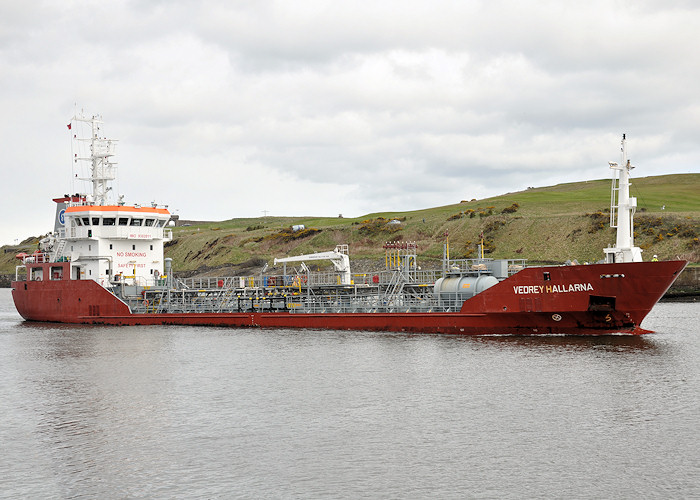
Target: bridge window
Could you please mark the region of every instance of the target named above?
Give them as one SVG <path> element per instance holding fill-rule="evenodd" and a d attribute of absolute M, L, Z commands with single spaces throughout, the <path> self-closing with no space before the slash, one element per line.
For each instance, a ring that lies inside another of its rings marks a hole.
<path fill-rule="evenodd" d="M 92 220 L 92 225 L 99 225 L 100 223 L 100 218 L 98 217 L 93 217 Z"/>
<path fill-rule="evenodd" d="M 144 225 L 149 227 L 154 225 L 155 220 L 153 219 L 146 219 Z"/>
<path fill-rule="evenodd" d="M 90 218 L 88 217 L 83 217 L 82 219 L 83 225 L 87 226 L 90 225 Z"/>
<path fill-rule="evenodd" d="M 106 226 L 114 226 L 116 221 L 117 220 L 113 217 L 107 217 L 103 218 L 103 225 Z"/>
<path fill-rule="evenodd" d="M 141 226 L 143 221 L 143 219 L 138 219 L 134 218 L 133 220 L 132 218 L 130 225 L 133 226 Z"/>
<path fill-rule="evenodd" d="M 121 226 L 127 226 L 129 222 L 129 219 L 125 217 L 120 217 L 118 221 L 118 225 Z"/>

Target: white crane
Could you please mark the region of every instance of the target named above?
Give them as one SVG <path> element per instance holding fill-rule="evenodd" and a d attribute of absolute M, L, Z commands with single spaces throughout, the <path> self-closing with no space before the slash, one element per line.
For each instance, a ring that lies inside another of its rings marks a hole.
<path fill-rule="evenodd" d="M 346 285 L 351 285 L 351 280 L 350 263 L 348 254 L 348 249 L 347 245 L 339 245 L 332 251 L 316 253 L 283 258 L 274 258 L 274 264 L 292 262 L 300 262 L 318 260 L 330 260 L 337 271 L 341 273 L 341 284 Z"/>

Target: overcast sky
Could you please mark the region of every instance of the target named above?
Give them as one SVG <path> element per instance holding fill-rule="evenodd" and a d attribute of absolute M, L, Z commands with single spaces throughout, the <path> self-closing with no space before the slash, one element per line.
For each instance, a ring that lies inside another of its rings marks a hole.
<path fill-rule="evenodd" d="M 105 135 L 118 140 L 119 191 L 129 203 L 160 202 L 185 219 L 210 220 L 277 215 L 357 216 L 377 211 L 420 209 L 552 184 L 609 177 L 608 160 L 618 160 L 621 133 L 628 133 L 628 150 L 637 176 L 700 172 L 700 3 L 691 0 L 631 1 L 320 1 L 65 1 L 0 3 L 0 159 L 3 174 L 1 244 L 52 230 L 55 198 L 71 190 L 70 138 L 66 125 L 77 110 L 103 116 Z"/>

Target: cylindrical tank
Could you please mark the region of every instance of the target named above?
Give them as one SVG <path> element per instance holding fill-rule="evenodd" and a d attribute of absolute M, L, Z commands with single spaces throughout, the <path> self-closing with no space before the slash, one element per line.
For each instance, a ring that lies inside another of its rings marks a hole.
<path fill-rule="evenodd" d="M 476 277 L 470 276 L 465 276 L 447 277 L 438 279 L 434 286 L 434 293 L 439 297 L 443 294 L 449 294 L 448 296 L 464 300 L 468 299 L 481 292 L 498 283 L 498 279 L 489 275 L 481 275 Z"/>

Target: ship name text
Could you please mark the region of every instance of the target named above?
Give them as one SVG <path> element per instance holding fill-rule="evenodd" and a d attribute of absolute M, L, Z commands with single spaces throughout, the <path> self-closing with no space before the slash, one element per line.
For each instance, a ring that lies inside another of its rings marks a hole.
<path fill-rule="evenodd" d="M 514 294 L 534 294 L 557 293 L 582 292 L 589 291 L 593 291 L 593 287 L 591 283 L 573 283 L 575 284 L 561 285 L 554 284 L 550 285 L 527 285 L 513 286 Z"/>

